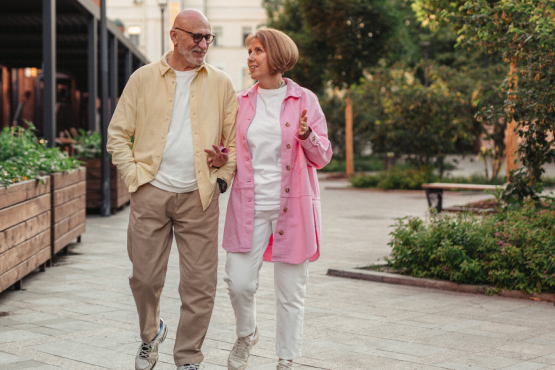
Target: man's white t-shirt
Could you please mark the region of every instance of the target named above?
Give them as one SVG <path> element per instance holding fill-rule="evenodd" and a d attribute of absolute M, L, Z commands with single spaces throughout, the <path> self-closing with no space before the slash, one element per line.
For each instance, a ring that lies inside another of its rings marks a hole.
<path fill-rule="evenodd" d="M 175 71 L 176 75 L 176 84 L 174 102 L 171 119 L 161 162 L 159 169 L 155 177 L 151 182 L 152 185 L 163 190 L 178 193 L 182 193 L 194 191 L 198 189 L 195 173 L 194 156 L 191 127 L 189 95 L 191 83 L 195 76 L 195 70 L 189 71 Z"/>
<path fill-rule="evenodd" d="M 281 127 L 280 120 L 281 108 L 287 92 L 287 86 L 276 89 L 266 90 L 258 87 L 256 110 L 255 115 L 247 131 L 247 143 L 251 154 L 254 176 L 254 210 L 278 210 L 280 206 L 281 182 L 282 173 L 281 162 Z"/>

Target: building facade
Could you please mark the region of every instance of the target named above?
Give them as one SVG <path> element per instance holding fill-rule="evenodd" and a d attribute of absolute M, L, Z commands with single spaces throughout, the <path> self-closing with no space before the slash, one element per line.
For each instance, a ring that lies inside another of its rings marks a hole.
<path fill-rule="evenodd" d="M 107 0 L 107 13 L 109 18 L 113 20 L 119 19 L 123 24 L 126 33 L 151 62 L 159 59 L 163 53 L 162 45 L 164 41 L 164 50 L 169 50 L 173 47 L 168 35 L 176 15 L 182 10 L 188 8 L 194 8 L 206 14 L 212 25 L 212 32 L 217 35 L 216 40 L 210 47 L 206 62 L 223 70 L 230 76 L 237 91 L 241 91 L 251 86 L 253 82 L 248 73 L 247 62 L 247 53 L 243 43 L 246 36 L 266 23 L 266 13 L 262 5 L 262 0 L 169 0 L 164 13 L 164 40 L 162 41 L 162 31 L 161 12 L 156 0 Z"/>

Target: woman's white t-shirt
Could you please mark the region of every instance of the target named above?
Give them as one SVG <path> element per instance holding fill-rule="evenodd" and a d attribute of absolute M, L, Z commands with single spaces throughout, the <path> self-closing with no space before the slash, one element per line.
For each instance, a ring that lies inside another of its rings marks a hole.
<path fill-rule="evenodd" d="M 266 90 L 258 87 L 255 115 L 247 131 L 247 143 L 251 154 L 254 176 L 254 210 L 278 210 L 280 206 L 281 182 L 282 173 L 281 162 L 281 130 L 280 117 L 282 105 L 286 95 L 287 86 L 276 89 Z"/>

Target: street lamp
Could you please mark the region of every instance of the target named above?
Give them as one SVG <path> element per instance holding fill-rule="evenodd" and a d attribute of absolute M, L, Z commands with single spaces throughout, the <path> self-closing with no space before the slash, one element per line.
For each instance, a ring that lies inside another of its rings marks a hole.
<path fill-rule="evenodd" d="M 161 12 L 161 41 L 162 55 L 164 54 L 165 50 L 165 41 L 164 43 L 165 37 L 164 16 L 165 9 L 166 9 L 168 4 L 168 0 L 156 0 Z"/>
<path fill-rule="evenodd" d="M 428 87 L 429 82 L 428 81 L 428 63 L 429 55 L 432 43 L 428 41 L 425 41 L 420 43 L 421 48 L 424 54 L 425 62 L 425 87 Z"/>

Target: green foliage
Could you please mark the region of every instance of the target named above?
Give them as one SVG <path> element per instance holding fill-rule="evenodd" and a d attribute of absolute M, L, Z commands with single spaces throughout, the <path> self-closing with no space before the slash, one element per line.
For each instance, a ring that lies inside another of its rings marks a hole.
<path fill-rule="evenodd" d="M 79 129 L 79 135 L 73 138 L 77 142 L 72 146 L 77 152 L 76 156 L 79 158 L 101 158 L 102 151 L 101 150 L 101 137 L 99 133 L 91 131 L 86 131 L 82 129 Z"/>
<path fill-rule="evenodd" d="M 360 172 L 383 171 L 383 159 L 375 156 L 370 156 L 372 157 L 356 158 L 354 160 L 354 168 L 355 172 Z M 319 171 L 322 172 L 345 172 L 346 165 L 344 160 L 340 160 L 332 158 L 331 162 Z"/>
<path fill-rule="evenodd" d="M 433 169 L 429 167 L 422 167 L 417 169 L 401 165 L 391 167 L 387 170 L 377 174 L 352 176 L 349 180 L 352 187 L 361 188 L 374 188 L 388 190 L 422 190 L 422 184 L 434 182 L 450 183 L 473 184 L 502 185 L 506 181 L 503 179 L 486 179 L 485 177 L 475 175 L 467 177 L 456 177 L 448 176 L 442 177 L 434 173 Z"/>
<path fill-rule="evenodd" d="M 264 2 L 268 13 L 268 26 L 281 30 L 286 33 L 296 42 L 300 52 L 299 64 L 287 74 L 303 86 L 315 91 L 321 91 L 328 80 L 335 86 L 349 86 L 358 82 L 363 75 L 364 69 L 376 64 L 383 53 L 396 22 L 392 11 L 386 0 L 286 0 L 280 1 L 270 0 Z"/>
<path fill-rule="evenodd" d="M 34 126 L 27 121 L 28 129 L 22 127 L 6 128 L 0 133 L 0 186 L 7 187 L 11 184 L 32 179 L 36 179 L 40 176 L 50 173 L 69 171 L 80 166 L 81 162 L 73 158 L 68 157 L 66 153 L 59 150 L 59 148 L 47 148 L 44 140 L 39 141 L 35 135 L 35 131 Z"/>
<path fill-rule="evenodd" d="M 523 167 L 510 176 L 510 183 L 505 194 L 505 198 L 520 202 L 529 197 L 538 199 L 536 194 L 541 191 L 541 177 L 544 173 L 543 164 L 555 162 L 555 154 L 549 134 L 553 131 L 555 119 L 555 40 L 555 0 L 487 0 L 449 2 L 440 0 L 418 0 L 418 12 L 422 19 L 434 19 L 428 23 L 434 27 L 441 24 L 450 23 L 459 31 L 459 47 L 499 53 L 502 57 L 502 61 L 515 67 L 516 74 L 507 77 L 499 87 L 505 98 L 501 103 L 488 105 L 479 113 L 478 117 L 485 120 L 510 122 L 514 120 L 517 124 L 516 132 L 521 139 L 518 152 Z"/>
<path fill-rule="evenodd" d="M 440 215 L 432 214 L 428 223 L 420 219 L 408 217 L 398 219 L 389 244 L 392 248 L 392 252 L 388 259 L 389 265 L 401 273 L 418 277 L 448 280 L 461 284 L 484 284 L 491 285 L 498 289 L 520 290 L 528 293 L 539 292 L 555 292 L 555 205 L 552 201 L 540 205 L 528 202 L 520 209 L 508 209 L 497 214 L 475 216 L 470 214 Z"/>

